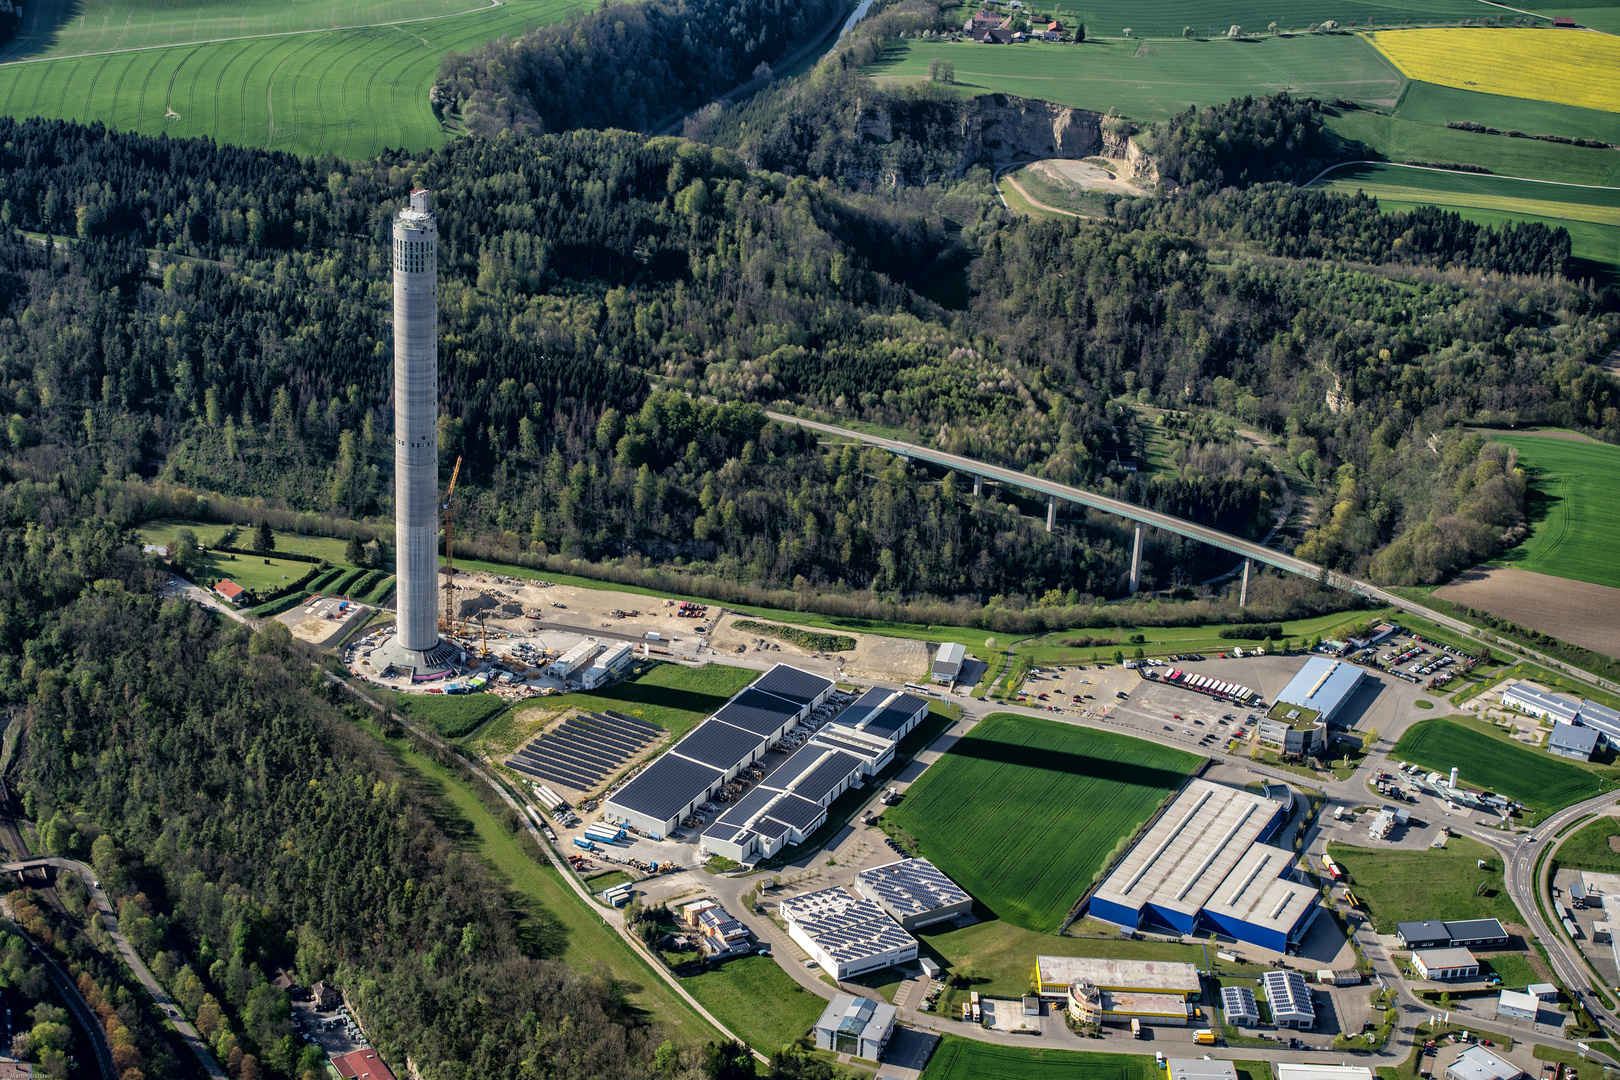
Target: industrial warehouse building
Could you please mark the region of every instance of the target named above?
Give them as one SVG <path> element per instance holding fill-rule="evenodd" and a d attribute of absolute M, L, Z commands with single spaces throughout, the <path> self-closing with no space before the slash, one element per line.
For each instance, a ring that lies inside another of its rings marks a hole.
<path fill-rule="evenodd" d="M 1560 721 L 1555 723 L 1546 740 L 1547 750 L 1553 755 L 1586 761 L 1590 760 L 1601 739 L 1600 733 L 1594 729 Z"/>
<path fill-rule="evenodd" d="M 789 935 L 833 978 L 840 980 L 873 970 L 914 961 L 918 954 L 918 943 L 874 902 L 834 887 L 781 900 L 778 911 L 787 924 Z"/>
<path fill-rule="evenodd" d="M 972 897 L 925 858 L 909 858 L 861 871 L 855 876 L 855 887 L 860 894 L 877 903 L 892 918 L 908 931 L 971 913 Z"/>
<path fill-rule="evenodd" d="M 1221 1005 L 1227 1024 L 1238 1027 L 1249 1027 L 1258 1024 L 1261 1018 L 1254 992 L 1247 987 L 1231 986 L 1221 987 Z"/>
<path fill-rule="evenodd" d="M 1446 922 L 1432 920 L 1417 922 L 1402 922 L 1397 924 L 1396 937 L 1403 948 L 1418 949 L 1457 947 L 1486 947 L 1505 946 L 1509 936 L 1498 919 L 1477 919 Z"/>
<path fill-rule="evenodd" d="M 675 830 L 677 823 L 747 766 L 758 760 L 767 749 L 829 696 L 835 686 L 831 680 L 780 663 L 695 728 L 628 783 L 611 794 L 604 807 L 604 818 L 661 837 Z M 868 745 L 867 751 L 878 755 L 876 748 Z"/>
<path fill-rule="evenodd" d="M 1169 1080 L 1237 1080 L 1237 1071 L 1234 1063 L 1229 1060 L 1206 1058 L 1168 1058 L 1166 1065 Z"/>
<path fill-rule="evenodd" d="M 1583 699 L 1579 701 L 1547 691 L 1530 683 L 1520 682 L 1509 685 L 1503 690 L 1501 698 L 1502 704 L 1539 718 L 1554 720 L 1554 733 L 1568 725 L 1597 733 L 1600 738 L 1593 749 L 1603 741 L 1620 745 L 1620 712 L 1592 701 Z M 1548 749 L 1559 754 L 1549 737 Z M 1577 756 L 1565 753 L 1560 756 Z"/>
<path fill-rule="evenodd" d="M 934 659 L 931 670 L 931 680 L 936 683 L 943 684 L 953 683 L 959 675 L 965 656 L 965 648 L 961 643 L 950 642 L 941 646 Z"/>
<path fill-rule="evenodd" d="M 1201 993 L 1198 970 L 1192 963 L 1037 955 L 1036 960 L 1036 979 L 1041 997 L 1063 999 L 1071 985 L 1085 983 L 1114 993 L 1157 994 L 1179 995 L 1183 1000 Z"/>
<path fill-rule="evenodd" d="M 1303 1029 L 1315 1027 L 1316 1015 L 1312 993 L 1309 985 L 1299 973 L 1291 971 L 1272 970 L 1264 973 L 1261 982 L 1271 1009 L 1273 1022 L 1276 1026 Z"/>
<path fill-rule="evenodd" d="M 1422 978 L 1437 981 L 1476 978 L 1480 972 L 1479 962 L 1467 948 L 1457 947 L 1415 951 L 1412 955 L 1413 966 Z"/>
<path fill-rule="evenodd" d="M 1301 711 L 1299 719 L 1304 718 L 1304 710 L 1316 714 L 1310 719 L 1329 725 L 1354 694 L 1366 673 L 1355 665 L 1318 655 L 1310 658 L 1276 698 L 1279 708 L 1285 704 Z M 1274 717 L 1279 710 L 1273 709 Z"/>
<path fill-rule="evenodd" d="M 873 689 L 864 694 L 819 731 L 751 791 L 729 808 L 703 833 L 702 847 L 709 853 L 747 864 L 774 855 L 785 847 L 804 842 L 826 819 L 826 810 L 839 795 L 890 764 L 897 743 L 927 713 L 927 703 L 908 694 Z M 713 720 L 743 722 L 742 714 L 731 710 L 758 705 L 746 700 L 753 687 L 716 713 Z"/>
<path fill-rule="evenodd" d="M 548 666 L 545 673 L 550 677 L 561 680 L 569 680 L 575 672 L 585 667 L 596 654 L 601 651 L 602 646 L 594 641 L 587 639 L 576 644 Z"/>
<path fill-rule="evenodd" d="M 1532 993 L 1504 989 L 1500 992 L 1496 1012 L 1497 1018 L 1530 1022 L 1535 1022 L 1539 1010 L 1540 1000 Z"/>
<path fill-rule="evenodd" d="M 1262 795 L 1193 778 L 1093 894 L 1088 911 L 1093 918 L 1131 928 L 1160 927 L 1181 934 L 1214 933 L 1283 953 L 1303 938 L 1319 910 L 1317 889 L 1291 880 L 1295 858 L 1292 852 L 1266 844 L 1287 817 L 1282 805 Z"/>

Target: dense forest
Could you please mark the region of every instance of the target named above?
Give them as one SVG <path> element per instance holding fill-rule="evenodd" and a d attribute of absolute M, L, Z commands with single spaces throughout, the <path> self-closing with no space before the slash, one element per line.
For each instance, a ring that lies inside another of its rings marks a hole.
<path fill-rule="evenodd" d="M 472 130 L 489 136 L 511 129 L 525 133 L 615 127 L 644 130 L 656 122 L 677 122 L 683 112 L 750 80 L 770 81 L 769 62 L 826 31 L 844 9 L 832 0 L 740 0 L 646 0 L 608 4 L 565 23 L 535 29 L 514 39 L 499 39 L 472 53 L 446 56 L 431 95 L 437 109 L 459 115 Z"/>

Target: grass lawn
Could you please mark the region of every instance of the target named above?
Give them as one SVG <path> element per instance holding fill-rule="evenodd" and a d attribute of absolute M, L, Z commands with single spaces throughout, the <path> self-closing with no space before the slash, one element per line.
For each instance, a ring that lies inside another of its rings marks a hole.
<path fill-rule="evenodd" d="M 1330 842 L 1327 852 L 1348 872 L 1355 896 L 1365 905 L 1380 933 L 1393 933 L 1397 922 L 1429 919 L 1450 920 L 1492 918 L 1520 924 L 1524 921 L 1504 889 L 1501 856 L 1484 844 L 1455 834 L 1443 849 L 1403 850 L 1365 848 Z M 1478 859 L 1486 860 L 1487 869 L 1477 868 Z M 1484 895 L 1475 895 L 1483 882 Z"/>
<path fill-rule="evenodd" d="M 272 529 L 276 545 L 273 554 L 286 553 L 322 558 L 335 566 L 349 565 L 346 556 L 347 541 L 328 537 L 309 536 Z M 230 526 L 221 524 L 163 519 L 142 524 L 135 532 L 145 543 L 171 545 L 182 529 L 191 529 L 202 546 L 217 544 Z M 234 547 L 251 548 L 253 528 L 249 526 L 237 526 L 238 536 Z"/>
<path fill-rule="evenodd" d="M 593 893 L 598 893 L 632 880 L 630 876 L 622 871 L 610 871 L 583 880 L 587 889 Z"/>
<path fill-rule="evenodd" d="M 471 693 L 462 695 L 408 694 L 367 683 L 364 691 L 375 699 L 385 702 L 402 714 L 427 723 L 446 738 L 456 738 L 469 732 L 508 709 L 510 703 L 505 699 L 489 693 Z"/>
<path fill-rule="evenodd" d="M 1035 1045 L 1024 1047 L 1000 1046 L 946 1034 L 922 1074 L 923 1080 L 1093 1080 L 1159 1080 L 1160 1074 L 1151 1055 L 1127 1055 L 1045 1049 Z"/>
<path fill-rule="evenodd" d="M 1556 855 L 1559 866 L 1606 872 L 1620 872 L 1620 854 L 1610 841 L 1620 835 L 1620 821 L 1606 815 L 1585 825 L 1564 840 Z"/>
<path fill-rule="evenodd" d="M 1003 920 L 989 920 L 961 929 L 942 929 L 949 923 L 919 930 L 917 935 L 924 949 L 944 961 L 954 975 L 969 977 L 972 989 L 998 997 L 1014 997 L 1029 993 L 1033 984 L 1035 955 L 1074 956 L 1174 961 L 1203 964 L 1205 952 L 1200 946 L 1161 941 L 1125 941 L 1116 936 L 1092 937 L 1059 936 L 1020 927 Z"/>
<path fill-rule="evenodd" d="M 965 98 L 998 91 L 1098 111 L 1118 108 L 1123 114 L 1145 122 L 1161 121 L 1191 105 L 1221 104 L 1235 97 L 1280 91 L 1394 104 L 1403 81 L 1399 74 L 1361 38 L 1349 36 L 1306 36 L 1248 41 L 1090 41 L 1080 46 L 1040 42 L 991 48 L 980 44 L 901 40 L 886 47 L 880 59 L 862 71 L 887 86 L 926 81 L 930 61 L 937 57 L 954 63 L 958 92 Z"/>
<path fill-rule="evenodd" d="M 252 591 L 266 593 L 279 589 L 301 578 L 312 569 L 313 563 L 263 556 L 218 552 L 210 550 L 194 569 L 194 576 L 200 585 L 208 579 L 228 579 Z M 191 527 L 183 523 L 145 526 L 135 531 L 142 543 L 166 545 L 173 542 L 181 529 Z M 216 526 L 197 531 L 199 542 L 215 542 L 225 528 Z M 245 531 L 237 543 L 245 545 L 249 538 Z"/>
<path fill-rule="evenodd" d="M 707 1041 L 720 1036 L 682 999 L 591 909 L 575 895 L 553 867 L 534 862 L 456 774 L 413 751 L 403 739 L 386 742 L 401 763 L 420 778 L 434 804 L 446 820 L 451 833 L 509 883 L 517 898 L 526 942 L 538 953 L 559 958 L 581 972 L 594 973 L 603 964 L 614 979 L 619 980 L 633 1004 L 670 1029 L 680 1040 Z M 365 729 L 380 740 L 380 734 L 368 724 Z"/>
<path fill-rule="evenodd" d="M 1037 218 L 1060 219 L 1070 215 L 1057 213 L 1034 205 L 1012 184 L 1007 176 L 1002 176 L 997 182 L 999 190 L 1008 207 L 1013 212 Z M 1018 179 L 1020 184 L 1050 206 L 1064 206 L 1069 200 L 1048 191 L 1037 190 L 1030 177 L 1028 169 L 1020 169 Z"/>
<path fill-rule="evenodd" d="M 496 756 L 510 753 L 553 717 L 566 710 L 576 708 L 591 711 L 611 710 L 653 723 L 679 737 L 723 706 L 728 700 L 760 675 L 758 671 L 714 663 L 696 669 L 672 663 L 656 662 L 643 674 L 600 690 L 532 699 L 478 732 L 473 743 L 480 752 Z"/>
<path fill-rule="evenodd" d="M 1620 164 L 1614 151 L 1534 140 L 1487 135 L 1445 127 L 1445 120 L 1470 120 L 1503 130 L 1517 128 L 1526 132 L 1593 137 L 1575 127 L 1593 113 L 1606 118 L 1600 129 L 1612 125 L 1612 114 L 1547 103 L 1519 102 L 1517 108 L 1498 108 L 1506 98 L 1409 83 L 1398 107 L 1344 110 L 1326 120 L 1327 127 L 1342 138 L 1365 144 L 1373 153 L 1393 162 L 1424 161 L 1474 163 L 1504 177 L 1527 177 L 1569 183 L 1612 185 L 1620 182 Z M 1525 106 L 1554 113 L 1568 113 L 1567 117 L 1528 115 Z M 1441 94 L 1456 96 L 1432 101 Z"/>
<path fill-rule="evenodd" d="M 768 1055 L 806 1034 L 827 1005 L 827 1001 L 802 987 L 771 958 L 751 955 L 727 961 L 720 968 L 681 980 L 683 987 L 718 1019 L 757 1051 Z"/>
<path fill-rule="evenodd" d="M 889 967 L 855 977 L 844 981 L 876 991 L 884 1000 L 892 1003 L 895 995 L 906 978 L 899 967 Z"/>
<path fill-rule="evenodd" d="M 1527 747 L 1508 738 L 1485 721 L 1456 717 L 1419 722 L 1408 729 L 1394 748 L 1392 756 L 1442 773 L 1458 766 L 1462 782 L 1498 792 L 1544 814 L 1600 793 L 1600 779 L 1612 788 L 1618 771 L 1614 767 L 1590 766 Z"/>
<path fill-rule="evenodd" d="M 1123 838 L 1129 837 L 1202 760 L 1196 756 L 1125 736 L 997 712 L 982 721 L 929 768 L 885 817 L 915 837 L 922 851 L 997 917 L 1030 929 L 1053 931 Z"/>
<path fill-rule="evenodd" d="M 1521 989 L 1533 982 L 1541 981 L 1541 977 L 1522 953 L 1507 953 L 1480 957 L 1482 967 L 1488 967 L 1500 977 L 1504 988 L 1513 989 Z"/>
<path fill-rule="evenodd" d="M 117 0 L 89 0 L 102 18 L 81 20 L 83 33 L 69 36 L 51 50 L 60 56 L 0 66 L 0 113 L 101 122 L 125 130 L 182 137 L 210 137 L 220 141 L 304 153 L 330 152 L 350 158 L 369 157 L 385 147 L 423 149 L 439 146 L 445 138 L 426 97 L 443 56 L 562 19 L 584 4 L 576 0 L 509 0 L 497 6 L 465 0 L 342 0 L 304 5 L 251 0 L 236 5 L 207 0 L 200 19 L 191 18 L 192 6 Z M 407 18 L 430 19 L 398 25 Z"/>
<path fill-rule="evenodd" d="M 1501 562 L 1527 570 L 1620 588 L 1620 561 L 1612 556 L 1613 537 L 1620 534 L 1620 504 L 1612 495 L 1620 481 L 1620 447 L 1533 435 L 1499 434 L 1492 437 L 1515 448 L 1532 476 L 1528 499 L 1531 536 L 1504 556 Z M 1615 228 L 1611 260 L 1620 263 L 1620 228 Z M 1614 192 L 1615 224 L 1620 226 L 1620 191 Z"/>

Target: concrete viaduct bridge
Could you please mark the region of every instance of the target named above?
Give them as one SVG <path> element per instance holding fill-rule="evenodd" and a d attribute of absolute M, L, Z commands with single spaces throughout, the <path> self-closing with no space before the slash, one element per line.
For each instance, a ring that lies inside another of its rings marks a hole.
<path fill-rule="evenodd" d="M 1244 558 L 1240 603 L 1246 605 L 1250 571 L 1256 562 L 1310 578 L 1359 595 L 1378 604 L 1405 611 L 1450 630 L 1519 653 L 1553 669 L 1563 671 L 1610 690 L 1620 690 L 1620 685 L 1543 653 L 1500 638 L 1479 628 L 1344 574 L 1221 531 L 1072 486 L 962 456 L 768 410 L 767 415 L 775 421 L 885 449 L 897 455 L 973 476 L 975 494 L 981 494 L 985 477 L 1048 497 L 1047 530 L 1054 528 L 1059 499 L 1095 509 L 1132 521 L 1136 526 L 1130 577 L 1131 592 L 1137 591 L 1144 527 L 1150 526 L 1205 543 Z"/>

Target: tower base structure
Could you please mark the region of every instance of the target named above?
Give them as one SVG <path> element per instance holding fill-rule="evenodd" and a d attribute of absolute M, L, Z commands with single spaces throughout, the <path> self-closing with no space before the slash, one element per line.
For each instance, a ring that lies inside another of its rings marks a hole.
<path fill-rule="evenodd" d="M 406 675 L 414 682 L 436 681 L 452 676 L 457 671 L 457 665 L 466 661 L 462 650 L 441 638 L 428 649 L 420 650 L 405 648 L 396 633 L 361 656 L 369 660 L 372 670 L 381 675 L 388 675 L 391 667 L 395 673 Z"/>

